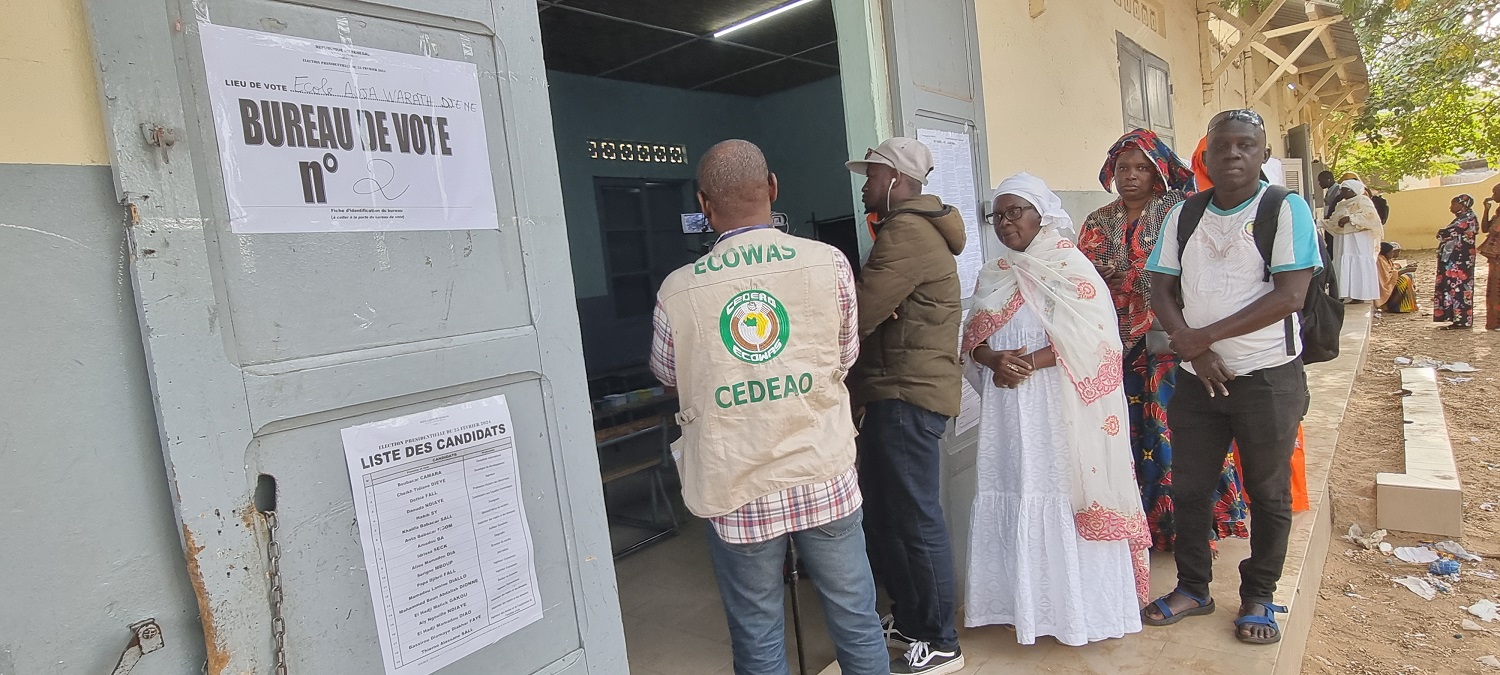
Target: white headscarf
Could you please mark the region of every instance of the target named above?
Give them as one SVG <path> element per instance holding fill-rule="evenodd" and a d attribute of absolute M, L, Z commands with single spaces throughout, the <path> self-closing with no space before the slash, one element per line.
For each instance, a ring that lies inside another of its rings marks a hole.
<path fill-rule="evenodd" d="M 1061 236 L 1076 243 L 1078 236 L 1074 228 L 1072 218 L 1063 208 L 1060 198 L 1046 186 L 1042 180 L 1026 172 L 1013 175 L 1001 182 L 991 200 L 1003 195 L 1010 194 L 1024 199 L 1035 207 L 1041 216 L 1042 228 L 1054 230 Z"/>
<path fill-rule="evenodd" d="M 1087 257 L 1063 234 L 1072 230 L 1072 220 L 1061 207 L 1061 200 L 1036 177 L 1023 173 L 1004 180 L 995 193 L 1022 197 L 1040 212 L 1043 226 L 1024 252 L 1005 247 L 1000 257 L 981 268 L 973 309 L 963 333 L 962 348 L 965 357 L 1002 328 L 1025 305 L 1043 324 L 1063 373 L 1061 418 L 1050 422 L 1066 428 L 1072 470 L 1071 499 L 1077 534 L 1086 540 L 1127 540 L 1134 555 L 1138 595 L 1144 603 L 1149 585 L 1149 568 L 1145 557 L 1151 541 L 1136 480 L 1130 438 L 1128 405 L 1123 388 L 1123 351 L 1114 304 L 1106 284 Z M 986 394 L 994 390 L 991 371 L 971 362 L 967 369 L 971 385 Z"/>
<path fill-rule="evenodd" d="M 1354 197 L 1343 199 L 1337 203 L 1325 226 L 1327 231 L 1337 234 L 1352 234 L 1362 231 L 1375 232 L 1377 241 L 1383 238 L 1384 227 L 1373 201 L 1367 194 L 1367 188 L 1359 179 L 1349 179 L 1340 183 L 1340 187 L 1355 192 Z M 1346 217 L 1350 221 L 1346 224 L 1342 222 Z"/>

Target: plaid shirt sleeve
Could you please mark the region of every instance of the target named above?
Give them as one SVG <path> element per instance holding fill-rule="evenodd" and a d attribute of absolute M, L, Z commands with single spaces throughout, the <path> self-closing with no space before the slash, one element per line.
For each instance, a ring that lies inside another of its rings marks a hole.
<path fill-rule="evenodd" d="M 658 300 L 653 313 L 653 339 L 649 367 L 653 373 L 664 386 L 677 387 L 677 378 L 675 370 L 675 348 L 670 325 L 663 306 Z"/>
<path fill-rule="evenodd" d="M 856 285 L 850 264 L 843 254 L 834 255 L 839 307 L 842 315 L 842 323 L 839 335 L 839 342 L 841 349 L 841 362 L 844 369 L 852 368 L 858 358 L 860 349 L 858 311 L 856 299 Z"/>

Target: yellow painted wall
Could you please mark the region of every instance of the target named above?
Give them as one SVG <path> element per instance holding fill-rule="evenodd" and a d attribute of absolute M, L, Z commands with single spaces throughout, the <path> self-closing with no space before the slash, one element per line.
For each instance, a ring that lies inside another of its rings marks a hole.
<path fill-rule="evenodd" d="M 101 165 L 109 163 L 92 53 L 81 0 L 0 0 L 0 89 L 11 93 L 0 98 L 0 163 L 86 165 Z"/>
<path fill-rule="evenodd" d="M 1101 190 L 1097 177 L 1108 147 L 1124 132 L 1116 31 L 1168 63 L 1173 87 L 1173 110 L 1177 152 L 1187 161 L 1205 131 L 1208 120 L 1221 109 L 1243 107 L 1248 74 L 1243 66 L 1231 67 L 1220 80 L 1209 103 L 1203 101 L 1196 0 L 1161 0 L 1166 36 L 1155 32 L 1111 0 L 1047 0 L 1044 11 L 1033 20 L 1026 2 L 1011 0 L 977 0 L 976 9 L 985 104 L 990 174 L 996 181 L 1021 170 L 1039 175 L 1055 190 Z M 1256 105 L 1268 122 L 1268 137 L 1275 154 L 1282 153 L 1281 124 L 1276 105 Z"/>
<path fill-rule="evenodd" d="M 1384 195 L 1390 207 L 1390 217 L 1385 228 L 1385 239 L 1398 242 L 1405 250 L 1436 248 L 1436 232 L 1450 223 L 1453 217 L 1449 209 L 1452 199 L 1460 194 L 1467 194 L 1475 199 L 1475 212 L 1483 217 L 1483 201 L 1499 181 L 1492 179 L 1473 184 L 1408 190 Z"/>

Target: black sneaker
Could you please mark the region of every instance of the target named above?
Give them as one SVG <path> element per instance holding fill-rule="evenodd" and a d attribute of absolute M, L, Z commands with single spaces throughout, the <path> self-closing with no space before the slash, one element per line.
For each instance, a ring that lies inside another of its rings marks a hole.
<path fill-rule="evenodd" d="M 881 624 L 887 646 L 905 653 L 916 640 L 903 635 L 894 625 L 894 616 L 889 614 L 881 617 Z"/>
<path fill-rule="evenodd" d="M 948 675 L 959 672 L 965 667 L 965 661 L 960 648 L 956 645 L 950 650 L 939 650 L 932 647 L 928 642 L 913 642 L 903 656 L 893 660 L 891 666 L 892 675 Z"/>

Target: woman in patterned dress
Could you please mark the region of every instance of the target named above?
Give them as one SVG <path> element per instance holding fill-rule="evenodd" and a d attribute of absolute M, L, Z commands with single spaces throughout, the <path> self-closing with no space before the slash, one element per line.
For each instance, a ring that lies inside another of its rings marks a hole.
<path fill-rule="evenodd" d="M 1451 323 L 1443 329 L 1470 329 L 1473 321 L 1473 296 L 1475 269 L 1475 243 L 1479 228 L 1479 220 L 1473 209 L 1474 200 L 1470 195 L 1460 194 L 1451 201 L 1450 208 L 1455 217 L 1450 224 L 1438 232 L 1438 265 L 1434 294 L 1433 321 Z"/>
<path fill-rule="evenodd" d="M 1100 174 L 1100 184 L 1120 195 L 1116 201 L 1093 212 L 1084 223 L 1078 246 L 1107 281 L 1117 311 L 1119 333 L 1123 343 L 1125 389 L 1129 404 L 1131 444 L 1136 464 L 1136 473 L 1155 548 L 1170 551 L 1175 534 L 1171 493 L 1171 446 L 1165 410 L 1174 389 L 1176 358 L 1171 353 L 1151 354 L 1146 336 L 1155 319 L 1150 309 L 1150 282 L 1144 266 L 1169 211 L 1184 200 L 1184 191 L 1192 185 L 1193 172 L 1150 130 L 1137 129 L 1125 134 L 1111 148 Z M 1215 529 L 1218 537 L 1246 537 L 1246 507 L 1234 463 L 1226 462 L 1216 508 Z"/>

